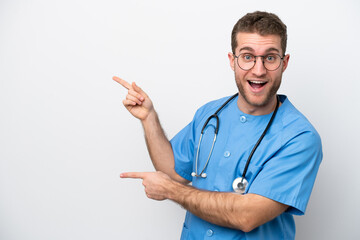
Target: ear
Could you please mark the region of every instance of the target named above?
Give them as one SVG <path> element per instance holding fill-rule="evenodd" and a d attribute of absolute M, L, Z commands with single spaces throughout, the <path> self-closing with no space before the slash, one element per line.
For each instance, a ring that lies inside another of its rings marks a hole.
<path fill-rule="evenodd" d="M 234 54 L 231 52 L 229 52 L 228 55 L 230 66 L 234 72 L 235 69 L 235 66 L 234 65 L 235 61 Z"/>
<path fill-rule="evenodd" d="M 282 71 L 283 73 L 286 69 L 288 65 L 290 56 L 288 53 L 286 56 L 285 54 L 283 61 Z"/>

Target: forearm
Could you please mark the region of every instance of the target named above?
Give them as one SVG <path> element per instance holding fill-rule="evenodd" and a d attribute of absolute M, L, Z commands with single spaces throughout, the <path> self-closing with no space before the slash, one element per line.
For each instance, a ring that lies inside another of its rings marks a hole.
<path fill-rule="evenodd" d="M 177 174 L 174 169 L 175 164 L 174 159 L 173 151 L 171 145 L 162 128 L 157 114 L 154 109 L 147 118 L 141 121 L 144 129 L 146 143 L 150 157 L 154 166 L 157 171 L 161 171 L 165 173 L 175 180 L 179 182 L 186 183 L 184 179 Z"/>
<path fill-rule="evenodd" d="M 233 193 L 215 192 L 198 190 L 198 189 L 180 184 L 175 184 L 169 192 L 169 199 L 176 202 L 195 215 L 209 222 L 222 226 L 246 231 L 248 226 L 246 219 L 246 209 L 242 208 L 246 200 L 243 195 L 238 195 Z"/>
<path fill-rule="evenodd" d="M 287 206 L 261 196 L 254 194 L 247 194 L 243 195 L 227 192 L 217 192 L 205 191 L 173 182 L 168 189 L 168 198 L 176 202 L 195 215 L 209 222 L 222 226 L 241 230 L 247 232 L 269 221 L 286 210 Z"/>
<path fill-rule="evenodd" d="M 129 173 L 123 173 L 119 176 L 123 178 L 139 178 L 143 179 L 143 184 L 145 188 L 146 195 L 150 198 L 156 200 L 162 200 L 169 199 L 179 204 L 195 215 L 209 222 L 222 226 L 241 230 L 247 232 L 271 220 L 285 211 L 288 206 L 279 202 L 273 200 L 256 194 L 248 194 L 242 195 L 226 192 L 215 192 L 200 190 L 173 180 L 166 174 L 160 171 L 155 172 Z"/>

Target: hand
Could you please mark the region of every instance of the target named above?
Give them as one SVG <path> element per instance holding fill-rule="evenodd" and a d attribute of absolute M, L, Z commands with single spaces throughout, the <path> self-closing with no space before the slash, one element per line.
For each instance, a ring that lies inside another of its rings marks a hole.
<path fill-rule="evenodd" d="M 142 179 L 143 181 L 143 185 L 145 188 L 145 192 L 148 198 L 156 200 L 163 200 L 168 199 L 169 191 L 170 188 L 173 183 L 173 180 L 166 174 L 162 172 L 158 171 L 156 172 L 131 172 L 123 173 L 119 176 L 122 178 L 127 178 Z"/>
<path fill-rule="evenodd" d="M 127 98 L 123 100 L 123 103 L 127 110 L 135 117 L 141 120 L 145 120 L 154 109 L 152 102 L 146 93 L 139 87 L 134 83 L 130 84 L 124 80 L 118 77 L 114 76 L 115 77 L 111 78 L 120 84 L 125 88 L 128 89 L 128 93 L 126 97 Z"/>

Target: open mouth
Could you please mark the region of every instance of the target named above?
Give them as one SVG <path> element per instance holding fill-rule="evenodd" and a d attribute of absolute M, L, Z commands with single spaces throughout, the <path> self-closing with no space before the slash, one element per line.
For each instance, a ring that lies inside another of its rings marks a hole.
<path fill-rule="evenodd" d="M 263 87 L 268 83 L 264 81 L 256 81 L 248 80 L 248 82 L 253 89 L 261 89 Z"/>

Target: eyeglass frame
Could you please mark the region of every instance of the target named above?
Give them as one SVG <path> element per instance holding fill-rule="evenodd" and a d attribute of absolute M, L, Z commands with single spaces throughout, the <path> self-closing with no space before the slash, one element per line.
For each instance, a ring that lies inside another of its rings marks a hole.
<path fill-rule="evenodd" d="M 282 62 L 285 56 L 284 54 L 282 58 L 281 55 L 276 53 L 271 53 L 264 55 L 254 55 L 250 53 L 239 53 L 239 55 L 237 56 L 234 54 L 233 54 L 236 59 L 237 64 L 242 70 L 247 71 L 251 70 L 256 64 L 256 61 L 258 57 L 260 57 L 262 58 L 262 62 L 264 67 L 267 71 L 273 71 L 277 70 L 280 66 L 281 64 L 281 60 Z M 251 68 L 247 69 L 242 68 L 238 62 L 239 56 L 243 54 L 247 54 L 251 55 L 255 58 L 253 62 L 254 62 L 253 66 Z M 272 70 L 270 70 L 267 68 L 265 66 L 264 58 L 269 55 L 278 55 L 280 58 L 280 63 L 278 67 Z"/>

